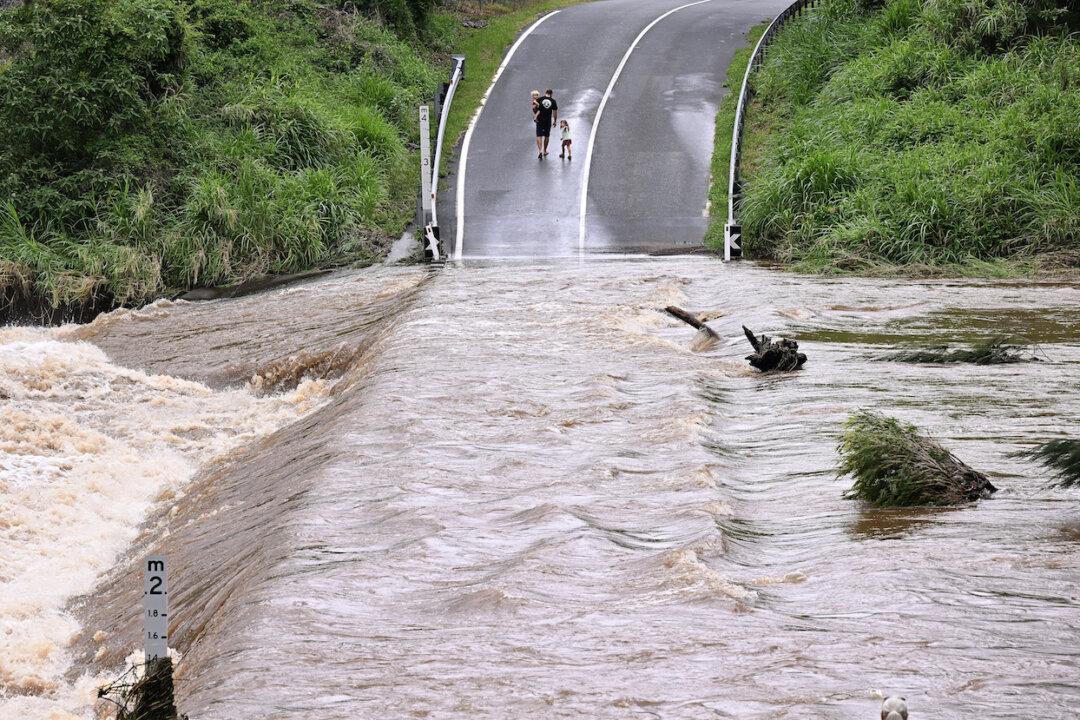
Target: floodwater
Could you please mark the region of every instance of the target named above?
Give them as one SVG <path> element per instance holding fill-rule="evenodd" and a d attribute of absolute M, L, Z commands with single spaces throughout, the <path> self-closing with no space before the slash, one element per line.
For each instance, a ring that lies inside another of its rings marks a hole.
<path fill-rule="evenodd" d="M 0 450 L 0 717 L 94 717 L 93 689 L 138 658 L 142 555 L 161 551 L 169 557 L 178 706 L 194 720 L 245 718 L 875 718 L 881 694 L 904 694 L 915 718 L 1067 718 L 1080 706 L 1080 496 L 1047 487 L 1043 473 L 1008 454 L 1045 439 L 1076 434 L 1080 369 L 1080 285 L 808 278 L 686 257 L 374 269 L 342 273 L 260 296 L 201 304 L 167 304 L 104 316 L 86 327 L 0 330 Z M 866 406 L 919 424 L 1002 488 L 991 500 L 947 511 L 876 511 L 840 497 L 848 482 L 835 478 L 837 436 L 847 413 Z M 968 341 L 1009 332 L 1036 342 L 1042 362 L 994 367 L 905 365 L 875 361 L 896 344 Z M 761 376 L 747 368 L 741 326 L 798 338 L 810 361 L 798 375 Z M 706 316 L 723 339 L 711 345 L 659 310 L 672 303 Z"/>

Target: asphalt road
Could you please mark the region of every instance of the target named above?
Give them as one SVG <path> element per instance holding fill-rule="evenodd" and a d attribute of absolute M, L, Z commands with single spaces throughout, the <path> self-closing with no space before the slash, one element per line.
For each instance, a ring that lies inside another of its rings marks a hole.
<path fill-rule="evenodd" d="M 462 256 L 467 257 L 569 256 L 587 253 L 679 252 L 700 248 L 708 221 L 707 198 L 714 120 L 728 63 L 750 27 L 782 10 L 788 0 L 709 0 L 680 9 L 659 21 L 645 34 L 629 57 L 608 99 L 597 130 L 590 173 L 584 239 L 580 231 L 580 194 L 590 133 L 609 80 L 640 32 L 665 13 L 686 4 L 688 0 L 605 0 L 567 8 L 545 20 L 523 40 L 492 91 L 473 132 L 464 173 L 463 209 L 446 200 L 454 196 L 461 166 L 440 195 L 440 216 L 448 219 L 463 211 Z M 560 161 L 557 131 L 553 130 L 548 159 L 538 161 L 528 91 L 552 88 L 559 105 L 559 117 L 570 121 L 575 159 Z M 443 225 L 449 249 L 454 250 L 454 227 Z"/>

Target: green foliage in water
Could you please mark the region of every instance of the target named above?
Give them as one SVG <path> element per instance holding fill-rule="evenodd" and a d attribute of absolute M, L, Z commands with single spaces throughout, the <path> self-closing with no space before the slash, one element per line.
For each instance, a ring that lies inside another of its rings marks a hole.
<path fill-rule="evenodd" d="M 859 499 L 880 507 L 941 506 L 963 504 L 987 497 L 996 490 L 984 475 L 964 464 L 934 440 L 920 432 L 915 426 L 902 423 L 893 418 L 867 411 L 857 411 L 847 420 L 838 449 L 840 460 L 838 475 L 853 477 L 853 486 L 844 494 L 847 499 Z"/>
<path fill-rule="evenodd" d="M 998 259 L 1030 259 L 1038 255 L 1045 264 L 1076 265 L 1080 256 L 1080 4 L 1074 0 L 827 0 L 816 10 L 786 27 L 770 48 L 765 65 L 755 77 L 756 99 L 750 111 L 743 223 L 748 253 L 814 271 L 866 272 L 892 265 L 971 268 L 992 272 Z"/>
<path fill-rule="evenodd" d="M 1052 472 L 1052 484 L 1064 488 L 1080 487 L 1080 441 L 1068 439 L 1059 439 L 1047 442 L 1038 446 L 1031 450 L 1018 453 L 1017 456 L 1026 458 L 1039 463 Z"/>
<path fill-rule="evenodd" d="M 937 364 L 960 363 L 983 365 L 1006 364 L 1036 361 L 1035 356 L 1022 354 L 1025 347 L 1010 343 L 1008 338 L 991 338 L 967 348 L 949 350 L 948 346 L 903 350 L 887 355 L 880 359 L 891 361 L 913 363 Z"/>
<path fill-rule="evenodd" d="M 110 303 L 139 303 L 170 289 L 235 282 L 260 273 L 299 271 L 325 262 L 375 258 L 389 237 L 400 232 L 412 211 L 418 172 L 409 147 L 418 132 L 414 109 L 434 88 L 446 70 L 419 50 L 418 36 L 428 33 L 433 0 L 373 0 L 356 7 L 317 0 L 38 0 L 0 13 L 0 291 L 10 303 L 33 299 L 53 307 L 103 296 Z"/>

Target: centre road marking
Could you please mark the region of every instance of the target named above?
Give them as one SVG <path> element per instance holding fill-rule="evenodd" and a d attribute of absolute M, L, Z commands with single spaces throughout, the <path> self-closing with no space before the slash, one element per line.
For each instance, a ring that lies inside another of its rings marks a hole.
<path fill-rule="evenodd" d="M 504 70 L 523 41 L 542 23 L 562 11 L 556 10 L 542 17 L 527 29 L 514 43 L 497 69 L 487 90 L 481 99 L 477 110 L 471 119 L 464 138 L 458 172 L 458 179 L 456 193 L 456 233 L 454 259 L 459 261 L 462 255 L 464 226 L 464 186 L 469 148 L 474 130 L 487 100 Z"/>
<path fill-rule="evenodd" d="M 587 145 L 580 194 L 579 231 L 579 254 L 584 254 L 586 229 L 587 196 L 594 145 L 602 114 L 611 93 L 624 67 L 632 53 L 645 35 L 656 25 L 667 17 L 683 9 L 711 1 L 709 0 L 697 0 L 692 2 L 676 7 L 662 14 L 654 20 L 641 31 L 627 50 L 611 78 L 603 96 L 593 121 Z"/>

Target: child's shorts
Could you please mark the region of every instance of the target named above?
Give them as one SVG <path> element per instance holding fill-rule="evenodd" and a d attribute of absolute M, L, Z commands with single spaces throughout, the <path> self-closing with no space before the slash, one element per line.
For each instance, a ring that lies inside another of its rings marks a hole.
<path fill-rule="evenodd" d="M 565 147 L 571 146 L 572 141 L 570 140 L 572 139 L 566 139 L 562 140 L 562 146 Z"/>

